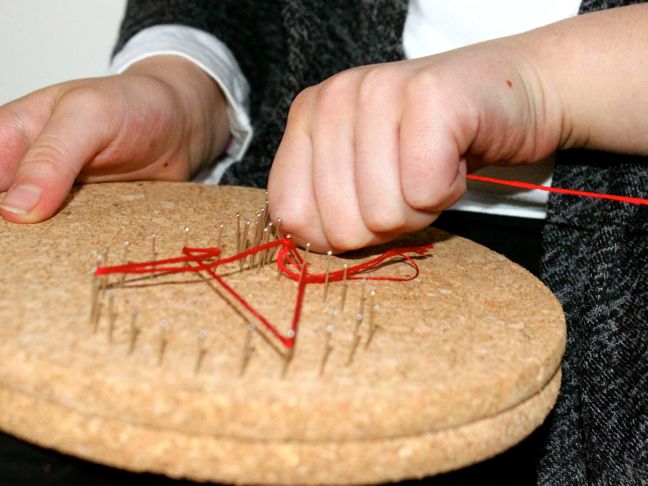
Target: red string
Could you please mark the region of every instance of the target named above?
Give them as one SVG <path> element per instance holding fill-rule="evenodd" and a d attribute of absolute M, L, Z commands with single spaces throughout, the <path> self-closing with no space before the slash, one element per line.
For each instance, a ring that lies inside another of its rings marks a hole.
<path fill-rule="evenodd" d="M 196 248 L 182 247 L 184 256 L 160 260 L 130 263 L 123 265 L 98 267 L 95 272 L 96 277 L 114 274 L 166 274 L 206 272 L 236 301 L 270 332 L 284 347 L 287 351 L 291 350 L 296 340 L 306 287 L 309 284 L 326 282 L 326 274 L 310 274 L 307 270 L 307 265 L 297 250 L 291 238 L 285 238 L 254 247 L 229 257 L 216 259 L 222 254 L 220 248 Z M 278 246 L 277 263 L 280 271 L 288 277 L 299 282 L 289 333 L 285 335 L 256 309 L 239 293 L 214 271 L 220 266 L 232 263 Z M 366 278 L 370 280 L 407 281 L 414 279 L 420 274 L 415 261 L 406 254 L 426 255 L 433 245 L 391 249 L 372 259 L 344 270 L 329 272 L 329 281 L 341 281 L 345 274 L 350 281 Z M 396 257 L 407 263 L 414 268 L 414 274 L 408 277 L 385 276 L 363 277 L 356 275 L 363 274 Z M 297 271 L 292 271 L 289 266 Z"/>
<path fill-rule="evenodd" d="M 648 199 L 644 199 L 635 197 L 623 196 L 568 189 L 540 185 L 519 181 L 507 180 L 473 174 L 469 174 L 466 178 L 476 181 L 484 182 L 532 190 L 539 190 L 554 193 L 610 200 L 638 205 L 648 205 Z"/>

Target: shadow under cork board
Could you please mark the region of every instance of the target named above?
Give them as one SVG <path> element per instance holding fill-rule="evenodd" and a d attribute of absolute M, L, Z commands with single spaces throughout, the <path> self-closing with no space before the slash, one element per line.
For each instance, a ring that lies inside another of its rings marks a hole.
<path fill-rule="evenodd" d="M 136 472 L 148 472 L 203 481 L 261 483 L 376 483 L 428 476 L 460 468 L 492 456 L 519 442 L 542 423 L 556 399 L 565 334 L 564 318 L 557 300 L 534 276 L 502 256 L 468 240 L 430 228 L 393 244 L 434 243 L 428 256 L 415 258 L 420 274 L 409 282 L 355 280 L 331 283 L 325 300 L 323 285 L 307 285 L 294 354 L 288 366 L 269 336 L 257 332 L 251 345 L 249 325 L 253 318 L 242 308 L 206 284 L 167 275 L 153 276 L 154 285 L 134 285 L 132 276 L 113 276 L 101 300 L 104 311 L 91 323 L 92 275 L 98 253 L 113 264 L 181 255 L 182 246 L 213 247 L 220 238 L 225 256 L 238 252 L 234 213 L 251 221 L 264 206 L 263 190 L 167 183 L 132 183 L 84 186 L 76 190 L 63 210 L 43 225 L 0 227 L 5 247 L 0 264 L 6 270 L 0 316 L 7 324 L 0 332 L 0 429 L 22 439 L 85 459 Z M 222 278 L 283 331 L 293 315 L 297 282 L 278 275 L 274 260 L 260 265 L 222 267 Z M 308 255 L 313 273 L 354 265 L 372 255 L 361 252 L 343 256 Z M 412 275 L 412 265 L 396 261 L 375 272 L 403 278 Z M 133 344 L 132 309 L 138 309 L 138 337 Z M 370 323 L 367 309 L 380 306 Z"/>

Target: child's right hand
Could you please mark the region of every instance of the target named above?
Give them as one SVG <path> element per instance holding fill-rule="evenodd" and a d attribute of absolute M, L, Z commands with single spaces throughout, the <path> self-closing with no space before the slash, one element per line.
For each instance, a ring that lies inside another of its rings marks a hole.
<path fill-rule="evenodd" d="M 187 61 L 177 57 L 157 57 L 138 62 L 121 75 L 72 81 L 45 88 L 0 107 L 0 191 L 9 191 L 0 204 L 1 217 L 14 222 L 33 223 L 47 219 L 59 208 L 75 180 L 86 182 L 141 179 L 186 180 L 202 162 L 212 160 L 223 150 L 229 134 L 225 100 L 219 88 L 204 72 Z"/>

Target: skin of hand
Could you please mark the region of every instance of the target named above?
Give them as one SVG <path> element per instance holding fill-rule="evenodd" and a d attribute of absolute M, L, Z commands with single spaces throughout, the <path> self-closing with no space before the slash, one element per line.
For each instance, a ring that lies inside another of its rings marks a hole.
<path fill-rule="evenodd" d="M 60 207 L 75 181 L 86 182 L 145 179 L 186 180 L 203 162 L 212 160 L 222 152 L 229 136 L 226 102 L 218 86 L 201 70 L 182 58 L 174 56 L 159 56 L 138 62 L 120 75 L 66 82 L 40 90 L 0 107 L 0 191 L 8 191 L 0 206 L 0 214 L 7 220 L 20 223 L 38 222 L 48 218 Z"/>
<path fill-rule="evenodd" d="M 271 215 L 282 220 L 282 229 L 301 244 L 310 243 L 312 251 L 344 251 L 389 241 L 404 232 L 418 230 L 432 223 L 440 212 L 455 203 L 466 190 L 466 172 L 487 165 L 513 165 L 537 162 L 560 148 L 582 147 L 648 155 L 648 137 L 644 134 L 648 121 L 648 73 L 645 67 L 646 26 L 648 22 L 648 4 L 584 15 L 523 34 L 420 59 L 360 67 L 345 71 L 301 92 L 295 99 L 289 113 L 286 130 L 272 166 L 268 188 Z"/>

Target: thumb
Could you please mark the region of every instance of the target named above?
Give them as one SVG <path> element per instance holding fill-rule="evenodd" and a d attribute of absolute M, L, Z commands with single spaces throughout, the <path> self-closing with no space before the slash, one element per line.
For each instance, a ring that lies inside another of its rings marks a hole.
<path fill-rule="evenodd" d="M 70 93 L 61 98 L 51 117 L 18 166 L 13 182 L 4 198 L 0 203 L 0 214 L 7 220 L 19 223 L 32 223 L 39 222 L 52 216 L 63 202 L 84 164 L 93 159 L 102 148 L 106 130 L 101 129 L 103 116 L 101 105 L 96 103 L 96 97 L 80 90 Z"/>

